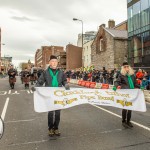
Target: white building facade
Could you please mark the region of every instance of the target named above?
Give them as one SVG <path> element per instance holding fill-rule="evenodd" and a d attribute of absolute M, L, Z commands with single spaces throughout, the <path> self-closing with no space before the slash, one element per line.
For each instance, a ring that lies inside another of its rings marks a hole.
<path fill-rule="evenodd" d="M 90 67 L 91 65 L 91 46 L 93 42 L 93 40 L 86 42 L 83 46 L 83 55 L 82 53 L 83 59 L 82 57 L 84 67 Z"/>
<path fill-rule="evenodd" d="M 83 33 L 83 44 L 84 44 L 94 39 L 97 33 L 98 32 L 92 31 L 88 31 L 87 33 L 86 31 L 84 35 Z M 78 38 L 77 45 L 78 47 L 82 47 L 82 34 L 78 34 Z"/>

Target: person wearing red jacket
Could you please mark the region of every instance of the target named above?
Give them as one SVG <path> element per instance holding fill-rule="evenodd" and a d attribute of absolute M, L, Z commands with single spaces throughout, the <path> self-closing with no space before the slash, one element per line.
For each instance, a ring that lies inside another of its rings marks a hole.
<path fill-rule="evenodd" d="M 144 74 L 140 68 L 136 74 L 137 83 L 140 85 L 142 80 L 144 76 Z"/>
<path fill-rule="evenodd" d="M 143 79 L 144 74 L 140 68 L 136 74 L 136 78 L 141 80 L 142 79 Z"/>

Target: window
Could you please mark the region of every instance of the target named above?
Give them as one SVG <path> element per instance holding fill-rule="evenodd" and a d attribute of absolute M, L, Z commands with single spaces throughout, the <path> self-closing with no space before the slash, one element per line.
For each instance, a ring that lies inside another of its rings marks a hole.
<path fill-rule="evenodd" d="M 129 32 L 133 31 L 133 10 L 132 6 L 128 8 L 128 30 Z"/>
<path fill-rule="evenodd" d="M 100 39 L 100 51 L 103 51 L 103 39 Z"/>
<path fill-rule="evenodd" d="M 133 0 L 127 0 L 128 4 L 129 3 Z"/>
<path fill-rule="evenodd" d="M 150 6 L 149 1 L 150 0 L 141 0 L 141 27 L 143 27 L 149 24 L 150 24 L 150 13 L 148 8 L 150 7 L 149 4 Z M 143 31 L 147 30 L 145 29 L 147 28 L 143 29 Z"/>
<path fill-rule="evenodd" d="M 140 28 L 140 21 L 141 23 L 140 18 L 140 1 L 138 2 L 137 3 L 133 5 L 133 26 L 134 30 L 136 30 Z"/>
<path fill-rule="evenodd" d="M 146 10 L 149 6 L 149 0 L 141 0 L 141 11 Z"/>

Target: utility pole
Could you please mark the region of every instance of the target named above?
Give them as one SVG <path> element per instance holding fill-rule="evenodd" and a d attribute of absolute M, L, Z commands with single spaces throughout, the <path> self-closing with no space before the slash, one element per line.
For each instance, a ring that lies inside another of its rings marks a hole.
<path fill-rule="evenodd" d="M 77 19 L 78 18 L 73 18 L 73 21 L 80 21 L 82 24 L 82 67 L 84 67 L 83 56 L 83 20 Z"/>

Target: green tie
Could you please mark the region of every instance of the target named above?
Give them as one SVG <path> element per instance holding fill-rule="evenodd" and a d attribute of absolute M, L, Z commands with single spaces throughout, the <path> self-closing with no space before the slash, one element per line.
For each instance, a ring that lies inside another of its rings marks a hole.
<path fill-rule="evenodd" d="M 130 88 L 130 89 L 134 89 L 134 86 L 131 76 L 127 74 L 129 84 Z"/>
<path fill-rule="evenodd" d="M 58 72 L 57 70 L 55 76 L 53 72 L 49 67 L 49 72 L 52 78 L 52 87 L 58 87 L 58 83 L 57 76 L 58 76 Z"/>

